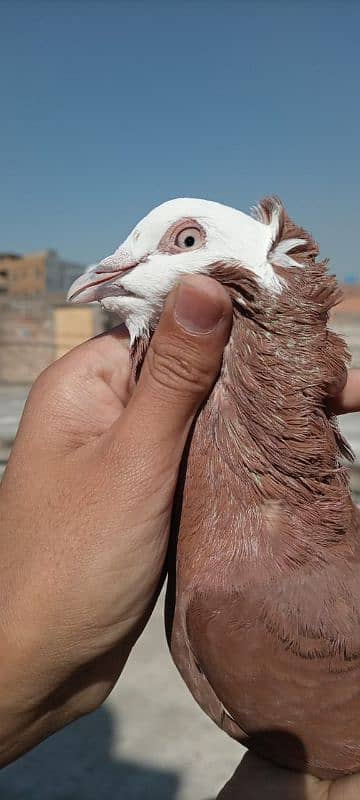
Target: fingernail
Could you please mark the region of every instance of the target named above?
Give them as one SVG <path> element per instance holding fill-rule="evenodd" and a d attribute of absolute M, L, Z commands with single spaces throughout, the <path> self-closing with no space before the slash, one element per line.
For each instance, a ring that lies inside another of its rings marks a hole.
<path fill-rule="evenodd" d="M 185 330 L 194 333 L 207 333 L 213 331 L 221 319 L 224 315 L 224 306 L 219 296 L 215 282 L 203 276 L 201 277 L 187 278 L 178 286 L 175 302 L 174 314 L 177 321 Z"/>

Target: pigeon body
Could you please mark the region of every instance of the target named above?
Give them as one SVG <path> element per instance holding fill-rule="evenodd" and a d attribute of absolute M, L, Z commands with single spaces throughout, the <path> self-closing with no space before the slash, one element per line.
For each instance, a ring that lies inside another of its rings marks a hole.
<path fill-rule="evenodd" d="M 183 461 L 175 503 L 170 547 L 166 618 L 167 636 L 174 661 L 197 702 L 222 729 L 261 755 L 285 766 L 329 778 L 360 770 L 360 513 L 351 500 L 346 469 L 341 464 L 341 455 L 351 455 L 325 402 L 342 385 L 348 355 L 343 341 L 327 327 L 328 312 L 340 297 L 335 279 L 328 274 L 326 262 L 317 262 L 318 248 L 307 233 L 290 221 L 278 199 L 263 200 L 253 217 L 209 201 L 185 199 L 170 201 L 148 215 L 115 253 L 86 272 L 71 288 L 69 297 L 80 302 L 99 300 L 128 326 L 131 340 L 130 353 L 136 375 L 166 296 L 182 274 L 201 271 L 224 283 L 233 301 L 233 327 L 218 381 L 198 416 Z"/>

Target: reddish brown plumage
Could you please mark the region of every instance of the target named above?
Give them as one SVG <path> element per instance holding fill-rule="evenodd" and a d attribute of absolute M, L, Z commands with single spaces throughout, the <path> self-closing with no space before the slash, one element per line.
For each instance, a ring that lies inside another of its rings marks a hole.
<path fill-rule="evenodd" d="M 167 600 L 167 632 L 173 658 L 195 699 L 211 718 L 229 734 L 278 763 L 326 778 L 360 770 L 360 515 L 351 500 L 346 469 L 340 463 L 341 454 L 351 455 L 326 404 L 327 395 L 342 384 L 348 355 L 343 341 L 326 327 L 329 310 L 340 299 L 336 280 L 327 273 L 326 262 L 316 263 L 318 249 L 313 240 L 281 213 L 278 240 L 303 236 L 307 241 L 290 254 L 304 266 L 274 269 L 287 282 L 282 294 L 271 296 L 241 264 L 213 264 L 211 274 L 227 286 L 234 303 L 233 333 L 225 352 L 221 374 L 213 392 L 197 418 L 180 477 L 169 558 L 169 584 Z M 275 203 L 270 198 L 261 205 L 262 221 L 269 221 Z"/>

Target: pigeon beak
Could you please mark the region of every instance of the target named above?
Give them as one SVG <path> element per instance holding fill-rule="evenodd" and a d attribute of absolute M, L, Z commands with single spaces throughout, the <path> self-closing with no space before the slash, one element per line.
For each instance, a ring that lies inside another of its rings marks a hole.
<path fill-rule="evenodd" d="M 134 268 L 137 264 L 133 263 L 120 268 L 106 271 L 100 264 L 93 269 L 89 270 L 75 280 L 68 291 L 67 297 L 67 301 L 73 303 L 88 303 L 98 301 L 109 295 L 109 292 L 105 289 L 105 285 Z"/>

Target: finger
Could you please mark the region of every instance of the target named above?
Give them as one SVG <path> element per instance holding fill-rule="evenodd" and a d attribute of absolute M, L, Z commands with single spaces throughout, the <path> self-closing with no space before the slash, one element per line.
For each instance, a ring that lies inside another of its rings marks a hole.
<path fill-rule="evenodd" d="M 161 449 L 163 459 L 167 456 L 173 464 L 180 460 L 190 426 L 199 407 L 210 392 L 221 367 L 223 351 L 230 333 L 232 318 L 232 305 L 229 295 L 219 283 L 210 278 L 198 275 L 187 278 L 169 295 L 159 323 L 147 352 L 138 384 L 123 416 L 118 425 L 114 425 L 111 434 L 114 449 L 119 448 L 119 457 L 124 458 L 124 434 L 128 445 L 127 454 L 141 451 L 143 458 L 153 460 L 155 453 Z"/>
<path fill-rule="evenodd" d="M 360 412 L 360 368 L 355 368 L 350 370 L 348 374 L 346 384 L 342 390 L 331 402 L 331 408 L 338 414 L 343 414 L 353 412 Z"/>
<path fill-rule="evenodd" d="M 329 782 L 321 781 L 314 777 L 280 767 L 257 756 L 251 752 L 247 752 L 241 763 L 232 777 L 218 795 L 217 800 L 264 800 L 308 800 L 328 800 Z M 334 798 L 334 800 L 340 800 L 340 798 Z"/>
<path fill-rule="evenodd" d="M 329 792 L 326 800 L 359 800 L 360 794 L 360 775 L 350 775 L 333 782 L 330 786 Z"/>

